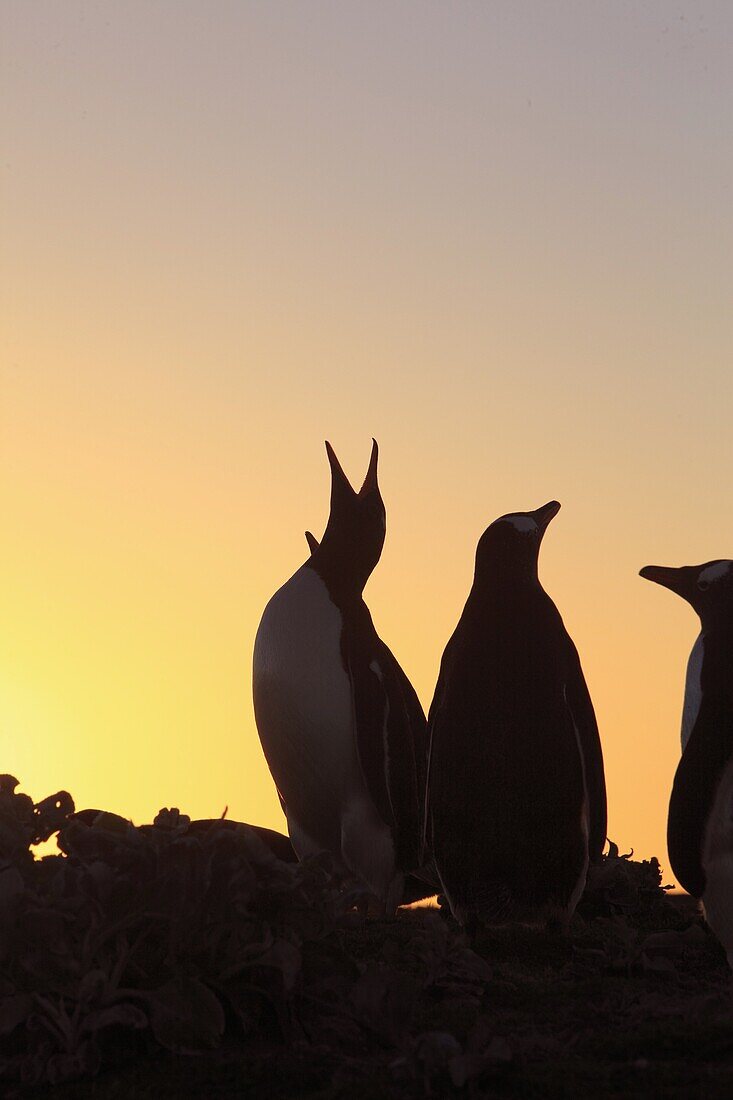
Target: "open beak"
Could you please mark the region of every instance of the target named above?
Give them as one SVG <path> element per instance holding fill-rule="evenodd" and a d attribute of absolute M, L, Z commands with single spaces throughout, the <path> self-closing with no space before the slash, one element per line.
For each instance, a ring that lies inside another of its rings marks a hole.
<path fill-rule="evenodd" d="M 356 495 L 330 443 L 326 440 L 325 445 L 329 463 L 331 470 L 331 505 L 339 497 L 353 497 Z"/>
<path fill-rule="evenodd" d="M 359 496 L 364 496 L 370 492 L 378 489 L 377 473 L 378 455 L 378 445 L 375 439 L 372 439 L 372 449 L 368 468 L 363 485 L 359 491 Z"/>

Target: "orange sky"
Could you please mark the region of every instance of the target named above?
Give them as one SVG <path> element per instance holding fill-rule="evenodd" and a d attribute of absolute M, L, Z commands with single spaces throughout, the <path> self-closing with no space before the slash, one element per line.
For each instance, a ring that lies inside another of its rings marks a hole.
<path fill-rule="evenodd" d="M 35 2 L 6 0 L 1 9 L 0 106 L 3 142 L 0 374 L 0 621 L 0 770 L 13 772 L 36 798 L 66 786 L 78 800 L 146 820 L 163 804 L 279 826 L 282 820 L 252 725 L 250 665 L 254 634 L 265 601 L 305 558 L 304 528 L 323 531 L 329 477 L 322 442 L 328 436 L 355 481 L 365 472 L 371 435 L 378 438 L 389 532 L 383 558 L 365 593 L 377 625 L 428 706 L 441 653 L 468 593 L 476 538 L 495 515 L 558 498 L 564 506 L 542 546 L 541 575 L 578 645 L 598 714 L 607 762 L 610 834 L 623 849 L 665 856 L 666 802 L 678 754 L 684 666 L 697 629 L 685 604 L 636 577 L 646 563 L 680 564 L 733 555 L 733 512 L 729 503 L 732 318 L 730 217 L 733 11 L 727 3 L 372 3 Z"/>

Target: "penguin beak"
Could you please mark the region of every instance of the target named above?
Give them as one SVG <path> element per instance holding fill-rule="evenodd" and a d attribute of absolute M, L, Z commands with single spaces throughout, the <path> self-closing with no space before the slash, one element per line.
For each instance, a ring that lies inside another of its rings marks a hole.
<path fill-rule="evenodd" d="M 331 470 L 331 505 L 340 498 L 351 498 L 356 495 L 330 443 L 326 441 L 325 446 L 329 463 Z"/>
<path fill-rule="evenodd" d="M 641 569 L 639 575 L 643 578 L 649 580 L 666 588 L 685 598 L 686 594 L 685 575 L 682 569 L 650 565 Z"/>
<path fill-rule="evenodd" d="M 313 534 L 309 531 L 305 531 L 305 536 L 309 549 L 312 555 L 318 548 L 320 544 Z"/>
<path fill-rule="evenodd" d="M 542 535 L 551 521 L 557 514 L 561 507 L 560 503 L 552 500 L 530 514 L 537 524 Z"/>
<path fill-rule="evenodd" d="M 378 489 L 377 473 L 378 455 L 378 445 L 375 439 L 372 439 L 372 448 L 369 465 L 364 482 L 358 494 L 361 498 L 370 492 Z"/>

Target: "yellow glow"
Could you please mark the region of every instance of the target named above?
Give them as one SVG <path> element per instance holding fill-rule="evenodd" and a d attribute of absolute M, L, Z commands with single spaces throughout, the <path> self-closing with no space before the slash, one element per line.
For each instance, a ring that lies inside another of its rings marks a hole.
<path fill-rule="evenodd" d="M 654 12 L 536 5 L 529 21 L 510 5 L 307 6 L 174 4 L 5 5 L 1 99 L 9 144 L 3 176 L 2 343 L 0 347 L 0 693 L 1 770 L 13 772 L 36 798 L 66 786 L 78 801 L 146 820 L 163 804 L 280 827 L 284 822 L 259 747 L 252 719 L 250 661 L 256 623 L 269 596 L 305 558 L 305 527 L 320 535 L 327 512 L 328 472 L 321 441 L 328 436 L 354 480 L 364 473 L 372 434 L 379 440 L 388 532 L 385 553 L 366 593 L 377 626 L 429 706 L 441 653 L 468 594 L 475 541 L 492 517 L 556 497 L 564 504 L 544 543 L 540 572 L 579 648 L 599 718 L 607 765 L 611 835 L 621 848 L 665 858 L 666 805 L 677 757 L 684 668 L 697 626 L 683 603 L 635 576 L 644 563 L 680 564 L 733 554 L 733 515 L 729 502 L 732 319 L 728 301 L 731 74 L 719 22 L 731 17 L 712 4 L 705 37 Z"/>

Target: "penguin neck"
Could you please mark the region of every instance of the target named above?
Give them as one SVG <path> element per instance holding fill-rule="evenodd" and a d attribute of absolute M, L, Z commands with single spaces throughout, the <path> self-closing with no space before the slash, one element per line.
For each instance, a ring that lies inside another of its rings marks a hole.
<path fill-rule="evenodd" d="M 371 572 L 357 571 L 336 552 L 331 548 L 322 545 L 305 565 L 310 568 L 321 578 L 333 603 L 341 609 L 354 606 L 363 603 L 363 590 Z"/>
<path fill-rule="evenodd" d="M 721 617 L 714 621 L 703 624 L 698 641 L 702 647 L 702 657 L 700 675 L 702 691 L 713 689 L 716 694 L 723 693 L 729 697 L 733 691 L 733 684 L 731 680 L 731 671 L 733 664 L 733 620 Z"/>
<path fill-rule="evenodd" d="M 722 613 L 709 612 L 700 616 L 700 635 L 706 639 L 713 639 L 716 645 L 723 647 L 728 646 L 733 654 L 733 615 Z"/>
<path fill-rule="evenodd" d="M 474 602 L 493 606 L 528 601 L 547 596 L 539 580 L 536 560 L 520 567 L 504 568 L 499 570 L 476 568 L 471 593 Z"/>

